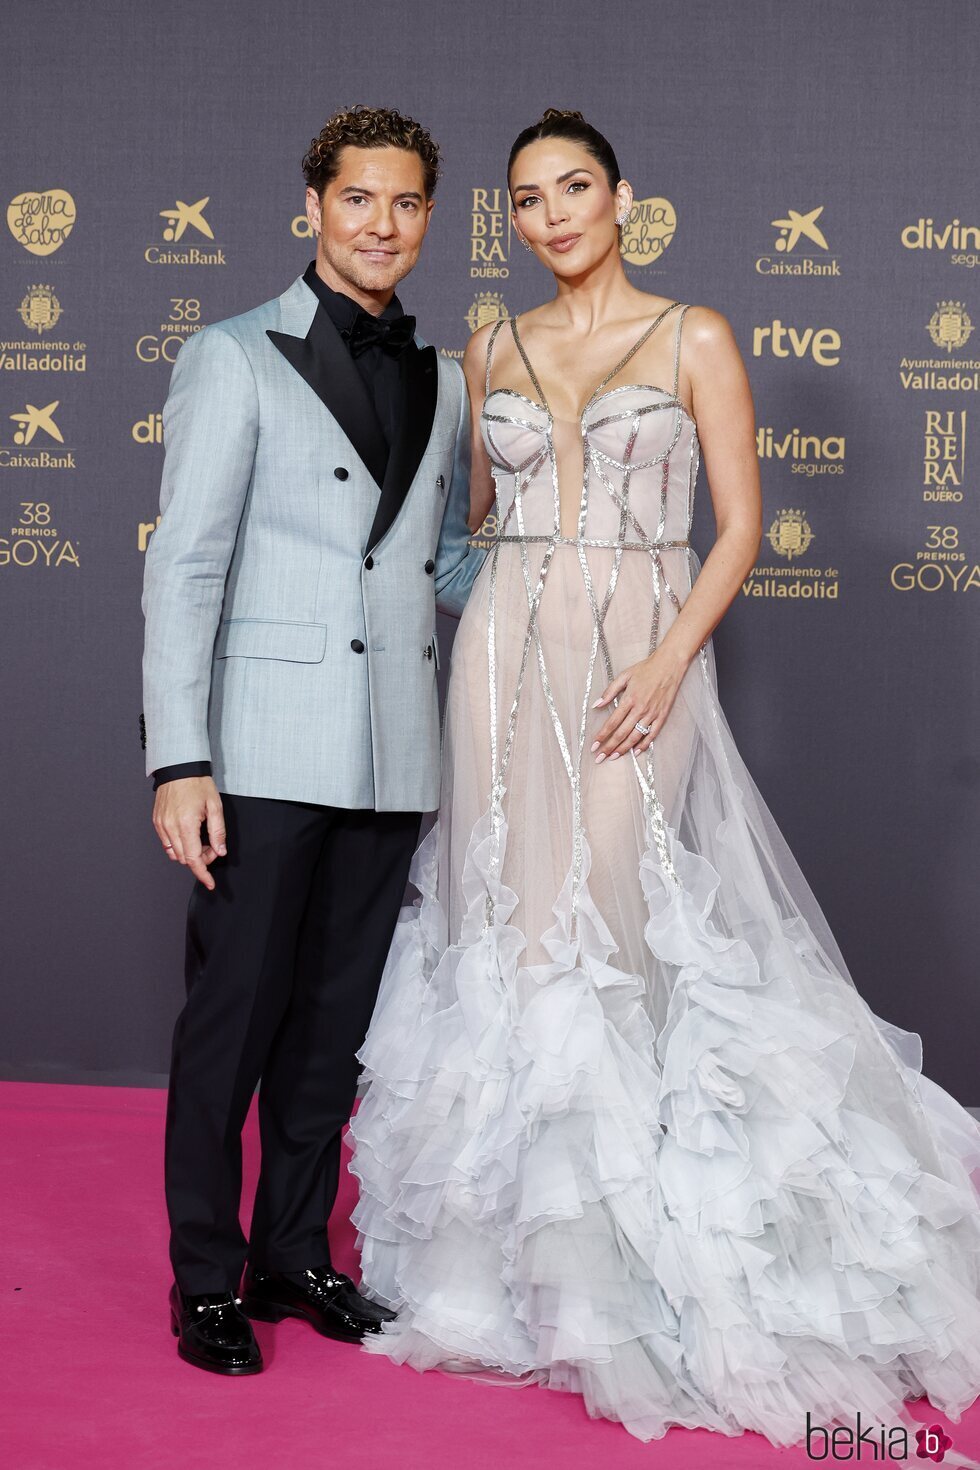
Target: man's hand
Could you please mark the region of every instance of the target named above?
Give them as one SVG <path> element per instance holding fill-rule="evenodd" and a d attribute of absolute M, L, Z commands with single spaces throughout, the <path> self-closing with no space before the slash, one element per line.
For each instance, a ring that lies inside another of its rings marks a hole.
<path fill-rule="evenodd" d="M 208 890 L 214 890 L 215 883 L 207 868 L 219 857 L 227 854 L 225 825 L 221 799 L 213 779 L 207 775 L 168 781 L 157 789 L 153 811 L 153 825 L 169 858 L 188 867 Z M 202 845 L 201 828 L 207 822 L 207 843 Z"/>

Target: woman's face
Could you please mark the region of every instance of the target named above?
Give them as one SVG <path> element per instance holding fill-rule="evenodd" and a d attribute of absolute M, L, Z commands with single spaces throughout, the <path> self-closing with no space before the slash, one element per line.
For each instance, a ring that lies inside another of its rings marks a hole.
<path fill-rule="evenodd" d="M 621 181 L 614 193 L 601 166 L 582 145 L 560 138 L 546 138 L 528 145 L 515 157 L 509 180 L 515 226 L 537 255 L 558 276 L 577 276 L 586 272 L 614 248 L 618 250 L 616 215 L 631 208 L 632 194 L 628 184 Z"/>

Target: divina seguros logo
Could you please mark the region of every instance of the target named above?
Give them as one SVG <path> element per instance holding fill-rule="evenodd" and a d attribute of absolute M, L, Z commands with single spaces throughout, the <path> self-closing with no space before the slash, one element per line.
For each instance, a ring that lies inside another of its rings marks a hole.
<path fill-rule="evenodd" d="M 912 224 L 906 225 L 901 232 L 900 238 L 902 246 L 908 250 L 948 252 L 948 260 L 951 264 L 974 268 L 980 265 L 980 226 L 963 224 L 958 217 L 941 224 L 930 217 L 920 217 Z"/>

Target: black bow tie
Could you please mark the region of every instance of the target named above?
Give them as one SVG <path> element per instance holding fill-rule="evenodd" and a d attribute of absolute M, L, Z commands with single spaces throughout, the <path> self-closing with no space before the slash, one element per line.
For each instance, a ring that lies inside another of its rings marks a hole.
<path fill-rule="evenodd" d="M 416 322 L 415 316 L 403 315 L 388 320 L 376 317 L 360 309 L 347 335 L 349 347 L 352 357 L 357 357 L 369 347 L 377 345 L 390 355 L 397 357 L 413 339 Z"/>

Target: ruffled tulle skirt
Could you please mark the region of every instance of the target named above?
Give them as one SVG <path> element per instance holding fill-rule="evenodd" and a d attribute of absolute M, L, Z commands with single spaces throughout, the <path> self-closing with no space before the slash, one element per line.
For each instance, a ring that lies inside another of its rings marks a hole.
<path fill-rule="evenodd" d="M 575 760 L 583 709 L 606 685 L 601 663 L 590 679 L 591 620 L 576 567 L 558 552 L 541 608 L 540 640 L 521 670 L 527 619 L 525 580 L 515 564 L 499 564 L 490 643 L 488 578 L 482 573 L 457 635 L 447 713 L 442 809 L 416 855 L 412 877 L 421 897 L 401 915 L 365 1047 L 363 1098 L 351 1126 L 364 1289 L 400 1314 L 367 1348 L 401 1362 L 579 1392 L 590 1414 L 620 1421 L 640 1439 L 660 1438 L 671 1425 L 761 1433 L 779 1446 L 801 1441 L 807 1423 L 899 1422 L 904 1399 L 924 1395 L 956 1421 L 980 1389 L 980 1126 L 922 1071 L 919 1038 L 876 1017 L 857 993 L 820 909 L 743 764 L 719 705 L 710 644 L 691 666 L 647 768 L 626 758 L 596 766 L 587 753 L 602 715 L 590 716 L 583 760 Z M 650 624 L 639 586 L 606 620 L 611 659 L 618 670 L 646 655 Z M 510 728 L 512 741 L 501 782 L 492 788 Z M 643 786 L 657 791 L 662 826 Z"/>

